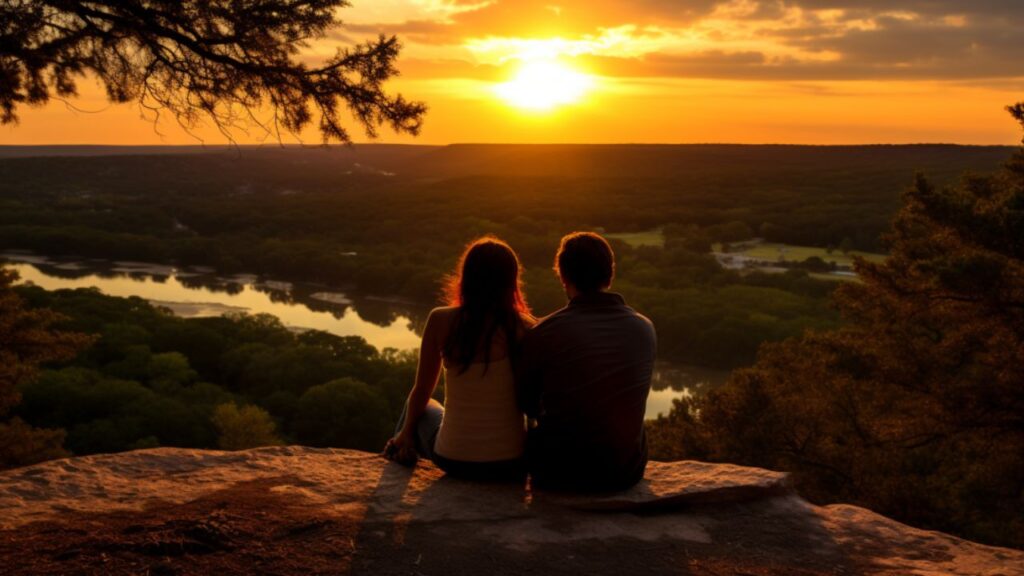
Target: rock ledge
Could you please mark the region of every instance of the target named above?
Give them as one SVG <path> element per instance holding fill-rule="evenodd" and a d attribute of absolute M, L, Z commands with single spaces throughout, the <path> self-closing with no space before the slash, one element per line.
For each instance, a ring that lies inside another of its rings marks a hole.
<path fill-rule="evenodd" d="M 0 473 L 0 554 L 5 568 L 17 574 L 89 573 L 244 574 L 535 574 L 913 574 L 1024 575 L 1024 552 L 979 545 L 940 533 L 917 530 L 854 506 L 813 506 L 794 495 L 785 474 L 737 466 L 694 462 L 652 463 L 644 482 L 628 492 L 591 496 L 530 492 L 519 486 L 473 484 L 445 477 L 429 464 L 408 470 L 361 451 L 276 447 L 237 452 L 224 452 L 165 448 L 61 460 Z"/>

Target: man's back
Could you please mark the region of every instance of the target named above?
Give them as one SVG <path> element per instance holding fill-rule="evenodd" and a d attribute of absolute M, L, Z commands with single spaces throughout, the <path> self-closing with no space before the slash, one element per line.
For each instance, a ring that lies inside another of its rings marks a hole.
<path fill-rule="evenodd" d="M 519 377 L 520 392 L 524 410 L 538 421 L 528 440 L 528 456 L 535 485 L 574 489 L 614 489 L 627 487 L 642 479 L 647 457 L 643 423 L 656 351 L 655 331 L 651 322 L 628 307 L 619 295 L 605 292 L 579 294 L 563 309 L 542 320 L 523 340 Z"/>

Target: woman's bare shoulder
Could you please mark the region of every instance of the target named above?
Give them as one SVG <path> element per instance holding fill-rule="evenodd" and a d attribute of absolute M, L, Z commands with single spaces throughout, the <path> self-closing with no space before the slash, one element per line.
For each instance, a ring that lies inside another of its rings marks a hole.
<path fill-rule="evenodd" d="M 459 307 L 455 306 L 440 306 L 432 309 L 430 313 L 431 316 L 435 316 L 439 318 L 443 318 L 452 316 L 458 311 Z"/>
<path fill-rule="evenodd" d="M 423 335 L 424 346 L 429 342 L 435 347 L 439 348 L 448 337 L 455 319 L 455 313 L 458 309 L 457 307 L 447 306 L 433 308 L 428 316 Z"/>
<path fill-rule="evenodd" d="M 432 309 L 428 317 L 427 326 L 437 331 L 447 332 L 452 324 L 457 312 L 459 308 L 455 306 L 443 306 Z"/>

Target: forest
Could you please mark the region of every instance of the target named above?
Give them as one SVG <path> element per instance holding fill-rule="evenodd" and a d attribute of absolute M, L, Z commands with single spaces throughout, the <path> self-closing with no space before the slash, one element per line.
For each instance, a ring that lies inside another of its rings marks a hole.
<path fill-rule="evenodd" d="M 66 430 L 65 449 L 79 455 L 160 446 L 239 448 L 286 442 L 314 446 L 345 446 L 374 451 L 383 445 L 400 411 L 416 368 L 414 352 L 378 351 L 358 337 L 340 337 L 320 332 L 295 333 L 282 326 L 276 318 L 267 315 L 182 319 L 137 298 L 113 298 L 88 290 L 48 292 L 34 287 L 18 287 L 18 296 L 32 308 L 46 308 L 63 316 L 62 329 L 92 336 L 95 340 L 69 364 L 43 372 L 38 379 L 21 388 L 22 400 L 14 414 L 36 426 Z"/>
<path fill-rule="evenodd" d="M 842 317 L 837 329 L 809 330 L 797 337 L 762 345 L 754 365 L 735 371 L 724 385 L 699 397 L 677 400 L 672 412 L 649 425 L 655 458 L 724 461 L 791 471 L 802 494 L 814 501 L 853 503 L 918 526 L 954 533 L 979 542 L 1024 547 L 1024 344 L 1024 152 L 1022 147 L 997 174 L 967 175 L 953 185 L 941 186 L 920 174 L 902 197 L 902 205 L 884 237 L 889 257 L 881 262 L 859 261 L 856 266 L 861 282 L 843 283 L 831 298 Z M 1024 127 L 1024 103 L 1008 110 Z"/>
<path fill-rule="evenodd" d="M 466 242 L 482 234 L 495 234 L 511 243 L 525 263 L 528 296 L 536 314 L 548 314 L 565 301 L 550 268 L 560 235 L 578 229 L 630 232 L 662 228 L 666 245 L 633 247 L 619 241 L 616 289 L 659 325 L 662 358 L 710 367 L 729 368 L 750 364 L 760 343 L 797 335 L 807 328 L 833 326 L 838 318 L 826 299 L 835 283 L 817 281 L 799 269 L 783 275 L 742 274 L 722 269 L 709 254 L 712 243 L 760 236 L 770 241 L 883 251 L 878 238 L 899 206 L 899 195 L 919 170 L 941 183 L 954 180 L 965 171 L 987 172 L 996 169 L 1012 150 L 1004 147 L 913 146 L 817 147 L 783 146 L 455 146 L 439 147 L 383 146 L 319 149 L 240 149 L 176 155 L 31 157 L 0 159 L 0 249 L 31 249 L 43 254 L 210 266 L 223 273 L 246 272 L 279 279 L 322 282 L 369 294 L 405 297 L 427 308 L 437 303 L 440 283 Z"/>
<path fill-rule="evenodd" d="M 536 313 L 545 315 L 565 302 L 550 265 L 560 235 L 579 228 L 618 233 L 658 230 L 662 242 L 641 246 L 612 238 L 619 262 L 614 288 L 658 326 L 660 358 L 737 370 L 723 387 L 678 403 L 670 414 L 648 424 L 653 457 L 725 461 L 794 471 L 800 491 L 815 502 L 855 502 L 909 523 L 999 544 L 1020 545 L 1022 424 L 1020 317 L 1022 160 L 1006 147 L 479 146 L 419 147 L 357 147 L 338 149 L 254 149 L 132 156 L 27 157 L 0 159 L 0 249 L 29 249 L 43 254 L 207 266 L 220 271 L 324 283 L 365 294 L 396 295 L 430 306 L 465 242 L 481 234 L 497 234 L 517 248 L 527 268 L 527 293 Z M 0 372 L 1 464 L 11 466 L 53 457 L 161 446 L 240 448 L 281 443 L 378 449 L 390 433 L 415 371 L 415 351 L 376 350 L 360 338 L 289 330 L 272 316 L 237 316 L 183 319 L 140 299 L 111 298 L 90 290 L 51 292 L 14 283 L 9 274 L 0 276 L 0 317 L 15 318 L 0 329 L 22 367 Z M 820 262 L 801 262 L 782 273 L 725 270 L 711 254 L 712 245 L 754 238 L 803 246 L 837 247 L 889 254 L 885 263 L 857 262 L 858 281 L 824 281 L 810 274 Z"/>

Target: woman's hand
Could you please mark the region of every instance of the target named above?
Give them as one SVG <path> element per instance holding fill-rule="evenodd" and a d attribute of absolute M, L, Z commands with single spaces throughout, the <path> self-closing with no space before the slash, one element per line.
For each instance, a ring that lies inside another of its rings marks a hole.
<path fill-rule="evenodd" d="M 390 460 L 406 466 L 414 466 L 418 459 L 416 451 L 415 443 L 411 436 L 407 434 L 403 431 L 388 441 L 384 449 L 383 456 Z"/>
<path fill-rule="evenodd" d="M 435 309 L 429 314 L 423 334 L 415 383 L 408 397 L 401 430 L 385 446 L 382 456 L 403 465 L 412 466 L 417 462 L 416 441 L 416 430 L 420 419 L 424 413 L 438 382 L 442 365 L 442 343 L 447 336 L 442 332 L 450 323 L 448 312 L 440 313 L 441 309 Z"/>

